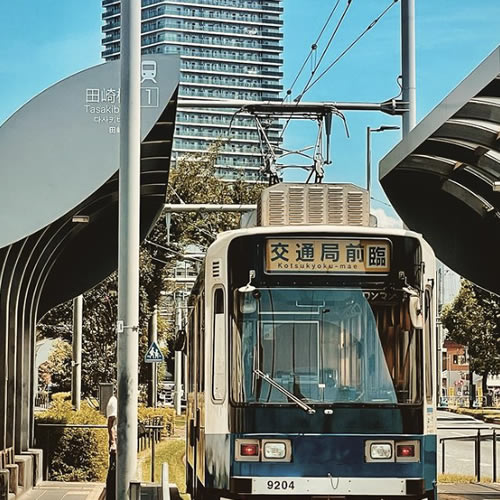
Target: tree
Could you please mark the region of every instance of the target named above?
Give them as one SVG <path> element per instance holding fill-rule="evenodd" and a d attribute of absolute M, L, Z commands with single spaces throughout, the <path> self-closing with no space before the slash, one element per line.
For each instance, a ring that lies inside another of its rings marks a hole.
<path fill-rule="evenodd" d="M 482 376 L 483 395 L 487 395 L 487 378 L 490 374 L 495 375 L 500 373 L 500 298 L 466 280 L 462 280 L 461 288 L 455 300 L 443 309 L 441 319 L 443 325 L 448 331 L 448 338 L 467 347 L 469 356 L 470 370 Z"/>
<path fill-rule="evenodd" d="M 143 384 L 148 378 L 148 370 L 142 361 L 148 346 L 147 324 L 154 306 L 159 303 L 162 290 L 171 289 L 173 284 L 165 280 L 168 273 L 182 255 L 186 245 L 193 244 L 205 249 L 215 238 L 218 232 L 238 227 L 240 214 L 228 213 L 186 213 L 174 215 L 171 229 L 171 243 L 167 242 L 166 218 L 161 216 L 141 248 L 140 257 L 139 379 Z M 116 337 L 115 328 L 117 316 L 117 275 L 113 274 L 84 295 L 82 350 L 82 393 L 86 395 L 95 394 L 99 383 L 116 380 Z M 215 165 L 219 144 L 215 144 L 207 153 L 186 156 L 178 160 L 176 168 L 171 171 L 167 203 L 236 203 L 240 204 L 255 203 L 264 185 L 245 183 L 242 179 L 231 183 L 215 178 Z M 72 331 L 72 300 L 49 311 L 38 326 L 39 336 L 50 338 L 60 338 L 71 343 Z M 158 321 L 158 339 L 166 343 L 175 333 L 174 323 L 163 321 Z M 71 378 L 71 366 L 67 364 L 66 384 Z"/>
<path fill-rule="evenodd" d="M 117 290 L 117 274 L 113 274 L 84 295 L 83 319 L 82 332 L 82 395 L 96 394 L 100 382 L 116 381 L 116 328 L 118 295 Z M 158 299 L 161 289 L 158 284 L 158 275 L 162 277 L 162 271 L 157 269 L 147 251 L 142 250 L 140 257 L 141 268 L 140 280 L 139 349 L 139 381 L 145 383 L 147 379 L 147 369 L 142 362 L 148 346 L 147 324 L 152 311 L 152 306 Z M 69 344 L 72 339 L 72 300 L 49 311 L 38 326 L 38 334 L 46 338 L 64 339 Z M 71 362 L 65 365 L 66 371 L 65 375 L 59 374 L 65 382 L 63 390 L 69 390 L 71 378 Z M 166 333 L 159 323 L 158 339 L 163 339 Z M 71 361 L 71 349 L 67 358 Z"/>
<path fill-rule="evenodd" d="M 245 182 L 242 177 L 232 182 L 223 181 L 216 177 L 215 163 L 219 149 L 220 144 L 216 143 L 205 153 L 181 157 L 170 175 L 167 203 L 183 203 L 248 204 L 256 203 L 265 185 Z M 214 241 L 218 233 L 239 227 L 240 214 L 236 213 L 202 212 L 174 214 L 172 218 L 171 233 L 172 240 L 182 246 L 189 244 L 195 244 L 204 248 Z"/>

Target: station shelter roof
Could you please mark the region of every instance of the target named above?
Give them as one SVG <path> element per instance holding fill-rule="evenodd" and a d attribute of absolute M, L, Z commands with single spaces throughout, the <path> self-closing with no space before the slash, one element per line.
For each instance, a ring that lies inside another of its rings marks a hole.
<path fill-rule="evenodd" d="M 380 161 L 380 181 L 389 199 L 404 222 L 410 229 L 420 232 L 433 247 L 438 258 L 462 276 L 500 295 L 500 47 L 498 47 L 455 89 L 400 142 Z"/>

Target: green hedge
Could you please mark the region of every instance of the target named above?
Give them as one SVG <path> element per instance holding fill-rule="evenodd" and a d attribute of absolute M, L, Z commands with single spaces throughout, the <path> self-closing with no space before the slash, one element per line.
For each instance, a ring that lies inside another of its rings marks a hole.
<path fill-rule="evenodd" d="M 60 481 L 83 481 L 87 482 L 104 481 L 106 477 L 108 465 L 108 438 L 106 429 L 48 428 L 39 427 L 35 433 L 38 446 L 44 449 L 48 456 L 49 464 L 49 480 Z M 81 402 L 81 408 L 78 412 L 73 410 L 69 393 L 58 393 L 53 395 L 51 407 L 46 411 L 35 414 L 36 423 L 100 424 L 106 424 L 106 418 L 85 402 Z M 165 428 L 173 433 L 175 412 L 168 408 L 152 408 L 142 406 L 138 407 L 138 421 L 144 421 L 156 416 L 162 416 Z"/>
<path fill-rule="evenodd" d="M 50 428 L 39 427 L 36 431 L 37 445 L 43 448 L 48 456 L 49 464 L 49 480 L 62 481 L 82 481 L 89 482 L 105 480 L 108 466 L 108 438 L 106 429 Z M 54 396 L 49 410 L 35 414 L 35 423 L 98 424 L 106 424 L 106 419 L 97 411 L 89 406 L 86 402 L 82 402 L 80 411 L 74 411 L 66 393 L 59 393 Z"/>

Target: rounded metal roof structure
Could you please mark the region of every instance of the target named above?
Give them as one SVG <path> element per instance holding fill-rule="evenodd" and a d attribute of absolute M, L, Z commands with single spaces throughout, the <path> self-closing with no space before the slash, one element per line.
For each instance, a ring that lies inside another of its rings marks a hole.
<path fill-rule="evenodd" d="M 0 127 L 1 178 L 0 187 L 0 456 L 14 460 L 14 454 L 27 453 L 33 446 L 32 422 L 36 384 L 34 358 L 37 321 L 52 307 L 76 296 L 96 285 L 118 267 L 118 185 L 120 122 L 120 61 L 113 61 L 80 72 L 52 86 L 23 106 Z M 140 224 L 141 237 L 145 236 L 161 212 L 165 200 L 174 130 L 178 91 L 179 61 L 177 56 L 147 55 L 143 60 L 141 93 Z"/>
<path fill-rule="evenodd" d="M 500 260 L 497 255 L 500 248 L 500 46 L 489 56 L 393 149 L 380 161 L 380 181 L 389 199 L 403 220 L 410 229 L 421 232 L 434 248 L 438 258 L 464 277 L 487 289 L 500 294 Z"/>
<path fill-rule="evenodd" d="M 39 318 L 52 307 L 93 287 L 117 268 L 118 239 L 118 196 L 120 89 L 120 64 L 119 60 L 92 67 L 63 80 L 44 91 L 22 107 L 0 127 L 0 150 L 2 155 L 0 195 L 0 284 L 4 290 L 4 280 L 14 280 L 16 271 L 26 282 L 26 300 L 32 304 L 34 317 Z M 143 79 L 141 93 L 141 237 L 145 236 L 161 211 L 164 204 L 173 138 L 178 86 L 179 62 L 177 56 L 149 55 L 146 62 L 154 61 L 155 77 Z M 87 223 L 77 223 L 79 216 L 83 216 Z"/>

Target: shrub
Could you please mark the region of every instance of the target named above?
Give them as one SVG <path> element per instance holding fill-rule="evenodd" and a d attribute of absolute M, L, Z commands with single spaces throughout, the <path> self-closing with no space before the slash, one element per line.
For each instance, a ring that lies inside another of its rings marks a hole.
<path fill-rule="evenodd" d="M 49 475 L 48 479 L 58 481 L 83 481 L 87 482 L 104 481 L 106 477 L 108 464 L 108 438 L 106 429 L 53 428 L 37 427 L 36 432 L 37 445 L 42 448 L 46 454 L 49 466 Z M 69 393 L 55 393 L 49 410 L 35 414 L 36 423 L 98 424 L 106 425 L 106 418 L 86 402 L 82 402 L 80 411 L 73 411 Z M 173 433 L 175 412 L 169 408 L 154 408 L 139 406 L 138 411 L 138 421 L 146 421 L 154 417 L 163 417 L 163 423 L 166 429 Z"/>
<path fill-rule="evenodd" d="M 104 481 L 106 476 L 108 463 L 108 442 L 107 429 L 53 428 L 38 427 L 36 433 L 37 444 L 45 450 L 49 466 L 49 479 L 59 481 Z M 36 423 L 100 424 L 106 424 L 106 419 L 97 411 L 89 406 L 86 402 L 82 402 L 80 411 L 74 411 L 66 393 L 59 393 L 54 395 L 52 404 L 49 410 L 35 415 Z"/>

